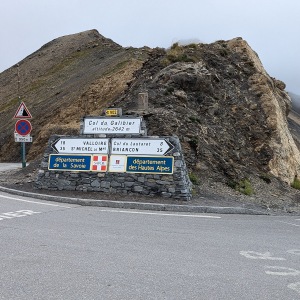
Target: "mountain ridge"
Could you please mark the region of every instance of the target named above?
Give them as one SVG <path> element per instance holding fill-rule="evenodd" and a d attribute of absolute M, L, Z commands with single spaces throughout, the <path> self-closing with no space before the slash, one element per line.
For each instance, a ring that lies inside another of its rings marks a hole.
<path fill-rule="evenodd" d="M 242 38 L 237 38 L 227 41 L 220 40 L 210 44 L 192 44 L 181 46 L 175 43 L 170 49 L 142 47 L 144 48 L 123 47 L 104 37 L 94 29 L 80 33 L 58 38 L 46 44 L 19 63 L 20 77 L 20 94 L 17 90 L 17 69 L 16 65 L 0 74 L 0 161 L 16 161 L 20 159 L 19 144 L 15 143 L 13 137 L 14 122 L 12 118 L 19 103 L 19 93 L 33 116 L 33 143 L 26 145 L 27 157 L 30 162 L 42 156 L 48 140 L 52 134 L 75 135 L 79 133 L 80 118 L 85 115 L 100 115 L 105 107 L 121 107 L 126 114 L 137 114 L 137 100 L 140 92 L 147 92 L 149 97 L 149 109 L 143 116 L 147 123 L 149 135 L 175 135 L 179 136 L 191 175 L 200 180 L 210 178 L 217 182 L 231 186 L 238 190 L 242 190 L 241 183 L 248 179 L 260 183 L 267 178 L 278 178 L 289 185 L 298 174 L 299 166 L 299 152 L 288 128 L 287 115 L 291 105 L 291 100 L 282 81 L 270 77 L 263 67 L 258 56 Z M 291 131 L 295 138 L 299 133 L 298 127 L 294 126 Z M 298 118 L 293 117 L 289 122 L 298 122 Z"/>

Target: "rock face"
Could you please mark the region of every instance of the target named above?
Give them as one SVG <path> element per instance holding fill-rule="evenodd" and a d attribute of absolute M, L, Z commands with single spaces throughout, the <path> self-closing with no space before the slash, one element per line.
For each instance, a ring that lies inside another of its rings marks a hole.
<path fill-rule="evenodd" d="M 265 174 L 273 174 L 289 184 L 299 172 L 300 158 L 299 151 L 289 131 L 287 117 L 291 101 L 284 89 L 284 83 L 269 76 L 263 67 L 257 55 L 243 39 L 239 38 L 228 41 L 220 41 L 210 44 L 192 44 L 185 46 L 173 45 L 170 49 L 124 48 L 99 34 L 95 29 L 86 32 L 59 38 L 47 44 L 37 51 L 20 62 L 21 87 L 20 94 L 33 116 L 33 143 L 27 146 L 27 160 L 34 159 L 43 153 L 50 135 L 55 134 L 77 135 L 80 117 L 87 115 L 99 115 L 103 108 L 110 106 L 122 107 L 124 112 L 136 113 L 139 92 L 147 92 L 149 107 L 144 116 L 147 123 L 148 135 L 167 136 L 177 135 L 180 139 L 189 170 L 193 173 L 214 174 L 223 182 L 236 182 L 251 175 L 258 176 Z M 0 74 L 0 161 L 11 161 L 19 159 L 19 145 L 13 141 L 14 122 L 12 118 L 18 106 L 17 75 L 16 65 Z"/>
<path fill-rule="evenodd" d="M 185 145 L 186 159 L 191 170 L 204 172 L 209 169 L 223 175 L 229 180 L 236 181 L 247 177 L 251 174 L 258 174 L 270 173 L 290 183 L 299 172 L 300 159 L 299 152 L 289 131 L 287 123 L 287 117 L 291 101 L 288 95 L 284 90 L 286 84 L 269 76 L 263 67 L 257 55 L 244 40 L 238 38 L 227 42 L 221 41 L 208 45 L 201 44 L 182 47 L 175 45 L 167 52 L 160 49 L 154 50 L 152 56 L 135 75 L 136 79 L 131 85 L 127 93 L 117 105 L 124 103 L 127 109 L 134 109 L 129 99 L 136 99 L 141 87 L 148 91 L 149 97 L 150 112 L 146 117 L 151 130 L 150 134 L 177 134 Z"/>
<path fill-rule="evenodd" d="M 229 42 L 229 47 L 245 53 L 250 57 L 257 71 L 258 72 L 249 78 L 250 90 L 256 94 L 266 117 L 266 124 L 272 131 L 269 141 L 265 141 L 273 151 L 273 156 L 270 160 L 268 165 L 271 173 L 276 176 L 287 182 L 291 182 L 295 176 L 299 173 L 300 159 L 299 151 L 288 128 L 287 117 L 291 107 L 291 100 L 288 94 L 284 91 L 285 85 L 282 81 L 271 78 L 264 69 L 260 61 L 246 42 L 239 39 L 236 39 Z"/>

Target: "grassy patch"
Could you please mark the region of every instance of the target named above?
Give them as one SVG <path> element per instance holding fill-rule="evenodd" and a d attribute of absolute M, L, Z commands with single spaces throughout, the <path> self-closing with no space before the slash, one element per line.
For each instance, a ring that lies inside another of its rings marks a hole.
<path fill-rule="evenodd" d="M 188 142 L 192 149 L 193 148 L 195 150 L 197 150 L 198 146 L 198 138 L 199 137 L 195 136 L 191 138 Z"/>
<path fill-rule="evenodd" d="M 190 116 L 189 118 L 191 122 L 197 123 L 196 122 L 201 124 L 201 119 L 197 117 L 193 116 Z"/>
<path fill-rule="evenodd" d="M 189 178 L 192 183 L 192 184 L 197 185 L 199 184 L 199 179 L 196 174 L 192 173 L 189 173 Z"/>
<path fill-rule="evenodd" d="M 174 92 L 174 88 L 172 86 L 168 86 L 164 92 L 164 95 L 169 95 L 173 93 Z"/>
<path fill-rule="evenodd" d="M 106 72 L 102 75 L 106 76 L 111 75 L 115 73 L 116 73 L 122 69 L 131 61 L 127 60 L 124 60 L 126 61 L 122 61 L 117 64 L 112 68 L 111 68 Z"/>
<path fill-rule="evenodd" d="M 87 55 L 90 49 L 87 49 L 83 50 L 74 52 L 70 55 L 62 60 L 61 62 L 57 64 L 52 66 L 45 75 L 46 76 L 51 76 L 61 72 L 64 69 L 68 67 L 78 60 L 78 59 L 83 57 L 83 56 Z"/>
<path fill-rule="evenodd" d="M 185 47 L 184 46 L 180 46 L 178 43 L 174 43 L 169 50 L 168 50 L 165 58 L 161 60 L 161 64 L 164 66 L 167 66 L 173 63 L 178 62 L 197 62 L 197 59 L 188 55 L 185 51 Z"/>
<path fill-rule="evenodd" d="M 238 182 L 232 181 L 228 182 L 228 186 L 229 186 L 237 191 L 238 191 L 246 195 L 250 196 L 254 194 L 254 192 L 253 188 L 249 179 L 245 178 L 246 179 L 243 179 Z"/>
<path fill-rule="evenodd" d="M 260 175 L 259 178 L 266 182 L 266 183 L 270 184 L 271 182 L 271 176 L 268 174 L 264 173 Z"/>
<path fill-rule="evenodd" d="M 12 107 L 16 107 L 17 110 L 17 108 L 20 103 L 20 101 L 19 97 L 16 97 L 12 99 L 7 102 L 3 105 L 1 105 L 1 109 L 0 112 L 3 112 L 8 109 Z"/>
<path fill-rule="evenodd" d="M 296 189 L 300 189 L 300 181 L 297 177 L 296 175 L 294 179 L 295 180 L 291 183 L 291 187 L 295 188 Z"/>

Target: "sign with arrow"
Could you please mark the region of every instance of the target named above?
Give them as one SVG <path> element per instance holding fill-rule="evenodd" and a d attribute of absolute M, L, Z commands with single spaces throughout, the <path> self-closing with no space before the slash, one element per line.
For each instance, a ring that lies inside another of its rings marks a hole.
<path fill-rule="evenodd" d="M 165 139 L 161 138 L 154 139 L 154 138 L 143 139 L 125 138 L 111 138 L 111 154 L 114 155 L 116 154 L 121 155 L 155 155 L 160 156 L 165 155 L 175 147 Z"/>
<path fill-rule="evenodd" d="M 54 150 L 57 153 L 80 154 L 89 154 L 93 153 L 102 154 L 107 154 L 108 150 L 109 140 L 105 138 L 58 138 L 51 146 Z"/>

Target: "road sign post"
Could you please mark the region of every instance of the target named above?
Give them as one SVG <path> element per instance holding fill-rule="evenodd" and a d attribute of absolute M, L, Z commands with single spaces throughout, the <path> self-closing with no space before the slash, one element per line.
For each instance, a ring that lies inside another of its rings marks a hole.
<path fill-rule="evenodd" d="M 17 121 L 15 125 L 15 132 L 21 136 L 25 137 L 25 136 L 29 135 L 32 129 L 31 123 L 27 120 L 26 120 L 21 119 Z M 22 168 L 25 168 L 26 166 L 26 149 L 25 142 L 21 142 L 21 152 L 22 164 Z"/>

